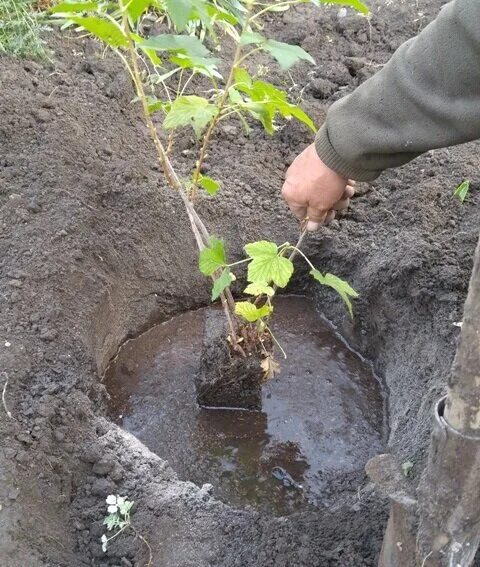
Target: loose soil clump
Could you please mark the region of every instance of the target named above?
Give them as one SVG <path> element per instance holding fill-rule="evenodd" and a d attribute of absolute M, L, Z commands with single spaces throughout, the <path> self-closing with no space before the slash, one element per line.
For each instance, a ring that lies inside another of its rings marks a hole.
<path fill-rule="evenodd" d="M 260 353 L 247 351 L 244 356 L 234 352 L 227 340 L 228 331 L 224 321 L 224 313 L 210 312 L 205 316 L 205 326 L 201 357 L 200 367 L 195 379 L 198 405 L 206 407 L 224 407 L 260 410 L 262 406 L 262 391 L 263 375 L 261 367 L 262 357 Z"/>

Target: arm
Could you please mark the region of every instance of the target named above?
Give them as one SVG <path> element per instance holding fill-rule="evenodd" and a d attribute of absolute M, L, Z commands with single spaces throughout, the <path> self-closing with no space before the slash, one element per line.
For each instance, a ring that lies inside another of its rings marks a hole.
<path fill-rule="evenodd" d="M 332 211 L 349 203 L 348 178 L 364 181 L 374 180 L 385 169 L 402 165 L 430 149 L 457 144 L 480 138 L 480 0 L 455 0 L 443 7 L 438 17 L 417 36 L 401 45 L 383 69 L 360 86 L 351 94 L 333 104 L 329 110 L 325 123 L 317 134 L 315 142 L 297 157 L 288 170 L 282 193 L 292 211 L 300 218 L 307 216 L 316 223 L 323 223 L 332 218 Z"/>
<path fill-rule="evenodd" d="M 331 106 L 325 123 L 317 135 L 315 144 L 319 156 L 327 166 L 346 177 L 367 181 L 375 178 L 385 169 L 402 165 L 428 150 L 457 144 L 480 138 L 480 2 L 476 0 L 456 0 L 443 7 L 438 17 L 417 36 L 403 44 L 381 71 L 365 82 L 350 95 Z"/>

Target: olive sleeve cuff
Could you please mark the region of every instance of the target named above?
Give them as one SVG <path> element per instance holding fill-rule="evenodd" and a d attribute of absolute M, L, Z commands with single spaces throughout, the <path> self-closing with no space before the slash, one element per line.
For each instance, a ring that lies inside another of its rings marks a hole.
<path fill-rule="evenodd" d="M 352 179 L 356 181 L 371 181 L 375 179 L 381 174 L 382 170 L 366 170 L 350 163 L 339 155 L 334 148 L 330 141 L 326 124 L 324 124 L 317 133 L 315 140 L 315 144 L 316 150 L 321 160 L 331 169 L 346 179 Z"/>

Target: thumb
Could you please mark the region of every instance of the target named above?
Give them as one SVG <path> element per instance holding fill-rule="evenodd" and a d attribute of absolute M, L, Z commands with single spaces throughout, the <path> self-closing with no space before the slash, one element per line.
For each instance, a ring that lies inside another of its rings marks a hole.
<path fill-rule="evenodd" d="M 328 213 L 328 211 L 323 211 L 317 208 L 308 207 L 306 217 L 308 220 L 306 228 L 309 231 L 316 231 L 320 226 L 324 224 Z"/>
<path fill-rule="evenodd" d="M 317 231 L 320 227 L 321 226 L 329 224 L 335 217 L 336 215 L 336 211 L 334 210 L 329 210 L 324 216 L 323 221 L 319 222 L 315 220 L 308 220 L 306 227 L 306 230 L 312 232 Z"/>

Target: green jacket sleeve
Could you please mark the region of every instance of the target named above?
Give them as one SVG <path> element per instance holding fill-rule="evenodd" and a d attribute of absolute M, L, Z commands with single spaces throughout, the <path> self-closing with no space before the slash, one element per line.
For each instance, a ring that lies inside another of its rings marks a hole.
<path fill-rule="evenodd" d="M 317 134 L 315 143 L 318 154 L 325 164 L 345 177 L 361 181 L 373 180 L 385 169 L 399 166 L 431 149 L 458 144 L 480 138 L 480 0 L 454 0 L 443 7 L 438 17 L 416 37 L 404 43 L 380 71 L 360 86 L 351 94 L 333 104 L 328 111 L 326 121 Z"/>

